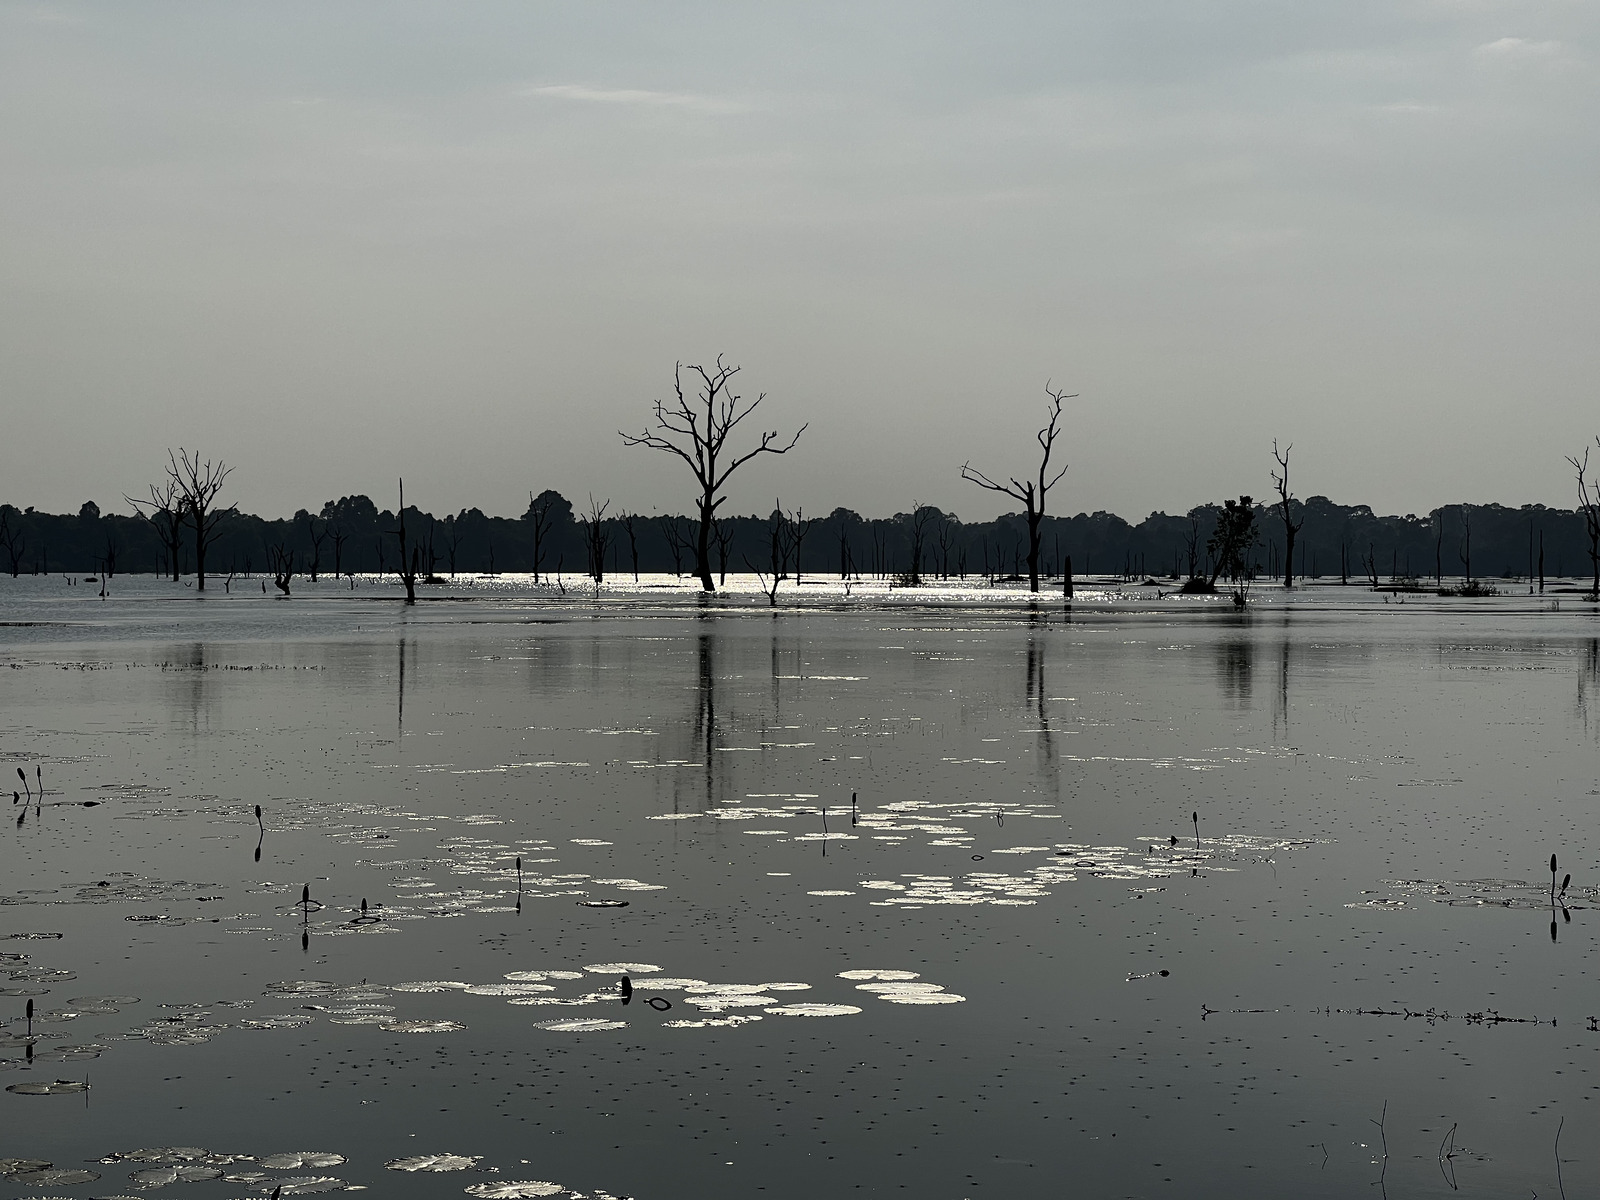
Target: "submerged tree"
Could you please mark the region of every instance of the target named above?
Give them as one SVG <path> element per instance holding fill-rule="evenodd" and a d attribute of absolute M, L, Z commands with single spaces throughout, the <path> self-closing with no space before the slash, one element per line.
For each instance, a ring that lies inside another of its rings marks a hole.
<path fill-rule="evenodd" d="M 588 573 L 598 587 L 603 582 L 605 553 L 609 547 L 612 535 L 606 524 L 605 514 L 609 506 L 609 500 L 597 503 L 591 493 L 589 497 L 589 511 L 578 518 L 583 529 L 588 561 Z"/>
<path fill-rule="evenodd" d="M 740 454 L 725 445 L 734 428 L 757 408 L 767 394 L 761 393 L 749 403 L 731 389 L 733 378 L 742 368 L 724 363 L 720 354 L 712 368 L 691 364 L 687 369 L 699 377 L 699 388 L 692 398 L 685 394 L 682 363 L 675 367 L 675 402 L 656 401 L 654 407 L 655 428 L 636 436 L 619 433 L 627 445 L 656 449 L 680 457 L 694 473 L 699 491 L 697 502 L 699 527 L 696 543 L 696 571 L 704 591 L 714 592 L 710 552 L 717 509 L 725 498 L 720 494 L 731 473 L 751 459 L 763 453 L 783 454 L 792 449 L 807 426 L 803 424 L 786 444 L 780 444 L 777 431 L 761 431 L 759 444 Z"/>
<path fill-rule="evenodd" d="M 965 463 L 961 469 L 961 477 L 982 487 L 1012 497 L 1024 505 L 1028 535 L 1027 561 L 1031 592 L 1038 593 L 1039 587 L 1040 526 L 1043 518 L 1046 492 L 1066 474 L 1067 466 L 1063 465 L 1052 478 L 1047 476 L 1054 442 L 1058 436 L 1063 400 L 1077 397 L 1052 388 L 1047 381 L 1045 391 L 1050 400 L 1048 422 L 1036 435 L 1042 454 L 1036 479 L 1030 478 L 1024 481 L 1012 476 L 1008 483 L 999 483 Z"/>
<path fill-rule="evenodd" d="M 1583 518 L 1593 576 L 1592 594 L 1600 599 L 1600 481 L 1591 481 L 1586 478 L 1589 462 L 1589 448 L 1585 448 L 1581 459 L 1568 455 L 1567 460 L 1575 468 L 1579 499 L 1578 510 Z"/>
<path fill-rule="evenodd" d="M 10 505 L 0 505 L 0 548 L 6 552 L 9 562 L 10 572 L 13 578 L 19 576 L 22 557 L 26 549 L 26 539 L 20 527 L 20 522 L 14 526 L 11 522 L 11 515 L 20 512 Z"/>
<path fill-rule="evenodd" d="M 406 526 L 403 481 L 402 477 L 399 481 L 399 503 L 397 527 L 390 532 L 397 539 L 399 546 L 399 559 L 396 571 L 406 593 L 405 604 L 415 605 L 415 588 L 418 577 L 421 572 L 421 548 L 410 540 Z M 380 567 L 383 559 L 381 539 L 379 545 Z"/>
<path fill-rule="evenodd" d="M 207 551 L 218 535 L 221 523 L 228 516 L 237 515 L 237 506 L 216 507 L 217 498 L 232 468 L 219 459 L 214 464 L 210 460 L 202 461 L 198 451 L 191 455 L 181 447 L 176 454 L 169 450 L 168 476 L 180 499 L 182 514 L 194 530 L 197 584 L 199 592 L 205 590 L 206 576 L 205 567 Z"/>
<path fill-rule="evenodd" d="M 1253 500 L 1245 494 L 1236 501 L 1229 499 L 1218 513 L 1216 526 L 1207 544 L 1207 551 L 1212 563 L 1210 582 L 1213 588 L 1218 578 L 1225 576 L 1236 585 L 1234 597 L 1236 605 L 1243 603 L 1251 565 L 1250 558 L 1258 540 Z"/>
<path fill-rule="evenodd" d="M 1284 587 L 1293 587 L 1293 554 L 1296 536 L 1304 522 L 1303 515 L 1300 521 L 1294 521 L 1292 506 L 1293 499 L 1289 487 L 1289 460 L 1292 444 L 1279 453 L 1276 440 L 1273 442 L 1273 454 L 1281 469 L 1272 473 L 1279 497 L 1280 518 L 1283 524 L 1285 534 Z"/>

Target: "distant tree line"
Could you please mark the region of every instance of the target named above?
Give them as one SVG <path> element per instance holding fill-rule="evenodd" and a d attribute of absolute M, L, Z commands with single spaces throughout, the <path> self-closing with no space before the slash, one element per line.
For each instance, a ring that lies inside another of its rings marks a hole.
<path fill-rule="evenodd" d="M 1284 578 L 1284 511 L 1294 524 L 1295 577 L 1365 584 L 1476 577 L 1519 578 L 1593 574 L 1595 512 L 1534 506 L 1446 505 L 1424 515 L 1380 516 L 1364 505 L 1342 505 L 1318 496 L 1253 506 L 1257 535 L 1242 564 L 1213 561 L 1240 551 L 1216 536 L 1228 509 L 1211 503 L 1177 516 L 1156 511 L 1135 525 L 1108 511 L 1037 518 L 1040 577 L 1060 580 L 1070 559 L 1075 574 L 1129 578 L 1184 579 L 1238 569 L 1262 578 Z M 1026 510 L 978 523 L 921 503 L 888 517 L 869 518 L 843 508 L 808 519 L 775 506 L 767 515 L 715 515 L 707 533 L 712 576 L 772 569 L 781 537 L 781 571 L 787 578 L 884 579 L 909 585 L 942 578 L 1028 578 L 1029 520 Z M 696 578 L 701 517 L 617 513 L 591 496 L 582 512 L 558 492 L 537 493 L 519 518 L 490 516 L 475 508 L 437 517 L 412 505 L 405 508 L 408 550 L 421 582 L 466 573 L 520 572 L 571 583 L 584 577 L 668 573 Z M 273 577 L 288 564 L 297 578 L 400 571 L 399 515 L 358 494 L 274 520 L 223 508 L 208 513 L 205 548 L 208 574 Z M 50 514 L 0 503 L 0 570 L 9 575 L 67 572 L 195 574 L 195 536 L 177 510 L 114 514 L 89 500 L 74 514 Z"/>

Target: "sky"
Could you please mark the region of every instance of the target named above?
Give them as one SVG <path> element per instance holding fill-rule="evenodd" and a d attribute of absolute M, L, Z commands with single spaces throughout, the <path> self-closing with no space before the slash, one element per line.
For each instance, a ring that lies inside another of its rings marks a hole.
<path fill-rule="evenodd" d="M 545 487 L 644 514 L 688 510 L 694 488 L 683 463 L 624 443 L 671 393 L 675 363 L 738 362 L 743 395 L 767 394 L 748 426 L 804 434 L 788 456 L 752 460 L 730 481 L 729 510 L 890 513 L 924 502 L 978 520 L 1015 506 L 960 479 L 963 462 L 996 476 L 1036 471 L 1046 384 L 1070 392 L 1055 460 L 1070 466 L 1046 508 L 1141 516 L 1271 489 L 1272 443 L 1291 444 L 1293 491 L 1403 514 L 1458 502 L 1574 504 L 1569 455 L 1600 435 L 1600 76 L 1600 7 L 1577 0 L 1142 0 L 1013 4 L 608 2 L 0 3 L 0 500 L 53 511 L 127 510 L 179 445 L 234 465 L 226 496 L 269 517 L 360 492 L 392 507 L 397 477 L 423 509 L 517 515 Z"/>

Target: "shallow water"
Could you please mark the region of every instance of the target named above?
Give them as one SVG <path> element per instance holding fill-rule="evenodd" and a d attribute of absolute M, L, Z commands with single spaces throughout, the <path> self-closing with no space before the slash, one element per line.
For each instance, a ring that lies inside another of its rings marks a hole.
<path fill-rule="evenodd" d="M 305 584 L 291 602 L 262 598 L 255 580 L 207 596 L 146 579 L 82 586 L 0 580 L 0 770 L 47 789 L 36 808 L 14 803 L 0 853 L 0 977 L 0 1086 L 88 1079 L 89 1090 L 0 1095 L 1 1154 L 99 1174 L 93 1181 L 0 1174 L 0 1196 L 263 1195 L 285 1179 L 328 1178 L 394 1195 L 519 1194 L 502 1183 L 546 1180 L 591 1196 L 1005 1195 L 1016 1189 L 1104 1196 L 1436 1194 L 1600 1195 L 1593 927 L 1600 620 L 1569 596 L 1389 603 L 1357 589 L 1261 590 L 1248 612 L 1116 585 L 1082 585 L 1074 605 L 981 587 L 786 589 L 775 611 L 750 589 L 706 606 L 672 580 L 553 594 L 516 579 L 465 580 L 406 610 L 381 581 Z M 98 1159 L 169 1146 L 208 1150 L 233 1161 Z M 297 1150 L 344 1158 L 324 1168 L 251 1162 Z M 466 1156 L 459 1171 L 385 1169 L 428 1154 Z M 1550 855 L 1572 882 L 1551 904 Z M 188 1165 L 195 1180 L 129 1177 Z"/>

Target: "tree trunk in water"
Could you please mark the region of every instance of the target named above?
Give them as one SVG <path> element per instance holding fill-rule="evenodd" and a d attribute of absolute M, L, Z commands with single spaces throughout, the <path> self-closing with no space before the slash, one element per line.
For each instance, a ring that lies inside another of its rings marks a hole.
<path fill-rule="evenodd" d="M 710 557 L 710 543 L 713 515 L 712 510 L 704 500 L 700 506 L 700 524 L 696 549 L 696 570 L 704 592 L 715 592 Z"/>
<path fill-rule="evenodd" d="M 1030 593 L 1039 593 L 1039 585 L 1040 523 L 1043 512 L 1028 512 L 1029 548 L 1027 558 L 1030 586 Z"/>
<path fill-rule="evenodd" d="M 1284 563 L 1284 587 L 1293 588 L 1293 578 L 1292 559 L 1295 540 L 1295 529 L 1286 523 L 1285 527 L 1286 539 L 1286 551 Z"/>

